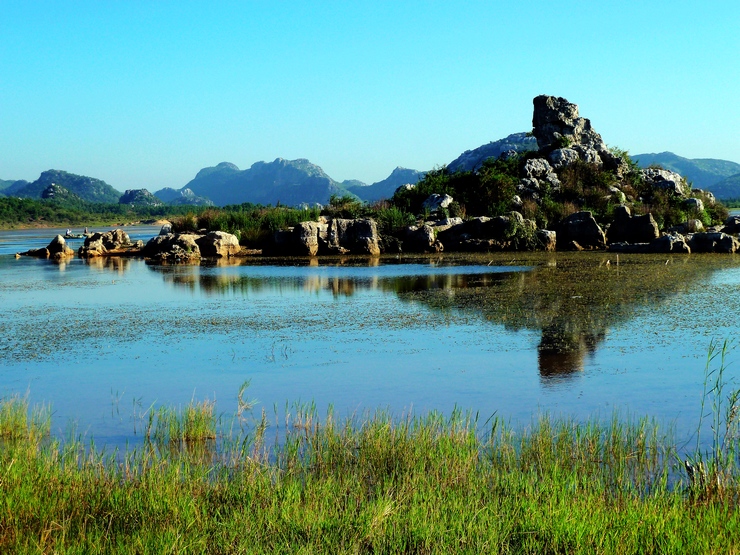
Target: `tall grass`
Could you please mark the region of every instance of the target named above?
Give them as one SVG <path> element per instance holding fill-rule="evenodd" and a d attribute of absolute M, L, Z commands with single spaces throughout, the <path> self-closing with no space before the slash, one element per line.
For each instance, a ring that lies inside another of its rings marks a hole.
<path fill-rule="evenodd" d="M 286 406 L 284 415 L 252 414 L 252 403 L 244 398 L 246 385 L 239 392 L 241 420 L 251 420 L 205 456 L 191 456 L 184 438 L 191 405 L 212 421 L 210 404 L 194 402 L 183 410 L 167 409 L 162 416 L 162 439 L 179 438 L 180 449 L 158 449 L 152 444 L 116 457 L 68 445 L 32 443 L 25 437 L 0 443 L 0 552 L 79 553 L 99 552 L 254 553 L 683 553 L 736 552 L 740 546 L 740 518 L 735 495 L 698 499 L 683 480 L 671 481 L 676 455 L 670 435 L 664 435 L 653 421 L 624 418 L 582 422 L 542 415 L 523 428 L 514 428 L 498 417 L 482 424 L 474 413 L 455 410 L 449 417 L 440 413 L 394 416 L 384 411 L 340 420 L 331 410 L 321 419 L 313 405 Z M 0 409 L 1 429 L 19 416 Z"/>

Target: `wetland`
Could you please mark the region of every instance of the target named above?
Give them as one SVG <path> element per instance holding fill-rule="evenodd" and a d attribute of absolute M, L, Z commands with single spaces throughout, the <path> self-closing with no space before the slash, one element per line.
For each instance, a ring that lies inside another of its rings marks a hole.
<path fill-rule="evenodd" d="M 734 338 L 740 305 L 740 265 L 733 255 L 623 255 L 583 252 L 273 259 L 233 259 L 212 264 L 154 265 L 137 258 L 75 259 L 62 263 L 0 255 L 0 289 L 5 313 L 0 325 L 0 362 L 3 393 L 28 395 L 31 402 L 49 403 L 53 408 L 53 430 L 58 436 L 73 432 L 105 445 L 118 447 L 139 442 L 143 418 L 160 405 L 183 406 L 193 399 L 215 401 L 220 414 L 232 414 L 237 406 L 236 392 L 246 380 L 258 406 L 272 412 L 296 402 L 314 404 L 321 415 L 331 406 L 338 415 L 347 416 L 383 408 L 399 414 L 462 409 L 524 425 L 540 412 L 576 418 L 610 418 L 614 412 L 654 417 L 687 440 L 695 433 L 709 343 Z M 10 232 L 5 253 L 17 236 L 27 244 L 35 232 L 43 243 L 50 235 L 49 230 Z M 132 239 L 151 234 L 152 228 L 131 229 Z"/>

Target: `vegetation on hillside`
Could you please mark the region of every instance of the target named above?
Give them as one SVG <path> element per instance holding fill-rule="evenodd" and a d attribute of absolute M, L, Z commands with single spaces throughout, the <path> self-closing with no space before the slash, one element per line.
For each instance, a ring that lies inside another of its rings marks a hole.
<path fill-rule="evenodd" d="M 79 199 L 59 201 L 53 200 L 39 200 L 11 197 L 0 197 L 0 228 L 10 228 L 36 226 L 77 226 L 129 222 L 147 219 L 168 219 L 177 215 L 195 212 L 201 209 L 191 206 L 136 206 L 117 204 L 88 203 Z"/>

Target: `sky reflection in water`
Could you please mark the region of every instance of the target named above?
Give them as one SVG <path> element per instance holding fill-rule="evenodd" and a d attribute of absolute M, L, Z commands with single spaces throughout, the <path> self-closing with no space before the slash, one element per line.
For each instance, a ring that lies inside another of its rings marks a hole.
<path fill-rule="evenodd" d="M 216 398 L 220 412 L 233 413 L 238 386 L 250 378 L 250 392 L 268 411 L 295 402 L 315 401 L 321 413 L 331 404 L 340 416 L 381 408 L 402 411 L 450 410 L 456 406 L 480 412 L 484 419 L 494 413 L 525 423 L 540 410 L 582 418 L 596 414 L 608 418 L 614 409 L 639 415 L 652 414 L 687 436 L 695 427 L 708 342 L 734 336 L 740 274 L 732 258 L 623 257 L 620 268 L 605 253 L 571 255 L 491 256 L 469 260 L 446 256 L 400 264 L 393 260 L 291 261 L 279 266 L 260 266 L 240 261 L 209 266 L 154 266 L 137 259 L 75 260 L 60 266 L 44 260 L 0 258 L 0 291 L 7 316 L 1 323 L 0 358 L 3 392 L 30 390 L 31 400 L 52 402 L 57 430 L 64 430 L 70 420 L 99 443 L 121 444 L 136 439 L 132 432 L 149 406 L 167 403 L 182 405 L 193 399 Z"/>

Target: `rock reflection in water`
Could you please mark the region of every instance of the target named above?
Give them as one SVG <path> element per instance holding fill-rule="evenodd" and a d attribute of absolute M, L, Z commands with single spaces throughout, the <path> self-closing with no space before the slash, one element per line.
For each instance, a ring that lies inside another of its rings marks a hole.
<path fill-rule="evenodd" d="M 578 375 L 584 368 L 586 358 L 593 355 L 607 336 L 609 329 L 632 318 L 637 310 L 654 305 L 682 292 L 723 266 L 725 260 L 680 256 L 670 258 L 646 255 L 622 256 L 621 267 L 605 253 L 559 253 L 555 255 L 518 254 L 515 260 L 508 253 L 499 260 L 500 266 L 480 264 L 457 267 L 448 264 L 460 264 L 462 260 L 437 258 L 424 264 L 397 265 L 387 260 L 371 271 L 356 261 L 322 262 L 315 260 L 269 267 L 249 265 L 233 270 L 195 266 L 151 266 L 170 283 L 191 289 L 198 288 L 207 294 L 294 293 L 328 292 L 337 297 L 350 297 L 364 291 L 380 291 L 395 294 L 403 301 L 418 302 L 434 310 L 443 311 L 453 310 L 478 317 L 512 330 L 538 330 L 542 335 L 537 349 L 540 378 L 545 385 L 561 382 Z"/>

